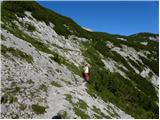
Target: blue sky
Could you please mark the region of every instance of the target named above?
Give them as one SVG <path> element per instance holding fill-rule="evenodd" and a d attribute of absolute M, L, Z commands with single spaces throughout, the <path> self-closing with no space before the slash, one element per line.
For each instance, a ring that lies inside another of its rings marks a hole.
<path fill-rule="evenodd" d="M 158 9 L 158 2 L 154 1 L 145 1 L 141 2 L 137 1 L 127 2 L 128 1 L 123 2 L 117 1 L 112 2 L 106 1 L 102 1 L 100 2 L 96 1 L 92 2 L 82 1 L 67 1 L 62 2 L 54 1 L 38 1 L 38 3 L 47 8 L 51 9 L 56 12 L 62 15 L 67 16 L 71 18 L 80 25 L 84 27 L 89 28 L 95 31 L 99 31 L 104 32 L 115 34 L 128 35 L 134 34 L 140 32 L 145 32 L 158 33 L 159 28 Z"/>

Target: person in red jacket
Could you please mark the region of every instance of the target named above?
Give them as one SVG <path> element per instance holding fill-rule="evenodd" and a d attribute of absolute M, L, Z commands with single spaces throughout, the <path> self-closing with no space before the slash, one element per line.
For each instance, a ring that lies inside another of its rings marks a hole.
<path fill-rule="evenodd" d="M 84 71 L 83 76 L 85 81 L 88 81 L 89 77 L 88 72 L 89 74 L 89 70 L 88 65 L 87 63 L 84 68 Z"/>

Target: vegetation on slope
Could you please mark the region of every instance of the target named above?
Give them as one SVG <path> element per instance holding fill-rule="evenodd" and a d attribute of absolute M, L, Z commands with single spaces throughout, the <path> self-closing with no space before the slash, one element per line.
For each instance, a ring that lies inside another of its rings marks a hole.
<path fill-rule="evenodd" d="M 1 51 L 2 55 L 6 55 L 4 56 L 8 57 L 10 56 L 6 53 L 10 53 L 14 56 L 24 59 L 29 63 L 32 63 L 33 61 L 33 59 L 31 55 L 27 55 L 27 54 L 17 49 L 11 48 L 7 48 L 6 46 L 2 45 L 1 46 Z"/>
<path fill-rule="evenodd" d="M 90 72 L 90 76 L 89 80 L 91 81 L 91 84 L 87 86 L 94 91 L 106 101 L 109 101 L 115 104 L 123 110 L 129 114 L 136 118 L 158 118 L 159 113 L 158 112 L 158 106 L 156 103 L 158 100 L 155 89 L 151 83 L 134 72 L 132 68 L 130 68 L 127 62 L 119 56 L 109 52 L 107 52 L 106 48 L 104 48 L 104 43 L 99 41 L 97 46 L 93 48 L 88 49 L 87 53 L 94 53 L 92 54 L 83 54 L 87 56 L 85 57 L 93 58 L 89 60 L 92 65 L 92 67 Z M 132 80 L 128 80 L 124 78 L 117 73 L 110 73 L 109 71 L 105 70 L 102 64 L 97 64 L 98 58 L 100 57 L 93 57 L 93 54 L 97 51 L 93 51 L 95 50 L 95 48 L 103 55 L 106 57 L 110 57 L 114 59 L 116 61 L 121 63 L 129 69 L 129 72 L 127 72 L 128 77 Z"/>

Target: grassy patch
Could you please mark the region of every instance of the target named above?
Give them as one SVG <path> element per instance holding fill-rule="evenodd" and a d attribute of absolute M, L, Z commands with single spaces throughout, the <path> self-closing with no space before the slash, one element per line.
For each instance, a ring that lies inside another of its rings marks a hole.
<path fill-rule="evenodd" d="M 59 55 L 57 54 L 53 55 L 55 56 L 50 56 L 50 58 L 56 62 L 61 65 L 63 61 Z"/>
<path fill-rule="evenodd" d="M 138 64 L 134 61 L 129 58 L 128 57 L 128 62 L 132 64 L 131 65 L 135 67 L 138 71 L 142 72 L 143 70 L 142 66 L 143 68 L 143 66 Z"/>
<path fill-rule="evenodd" d="M 69 102 L 69 103 L 73 104 L 72 100 L 72 96 L 69 94 L 65 94 L 67 102 L 68 100 Z"/>
<path fill-rule="evenodd" d="M 75 109 L 73 109 L 76 115 L 80 117 L 82 118 L 80 119 L 89 119 L 90 117 L 83 111 L 76 107 L 73 108 Z"/>
<path fill-rule="evenodd" d="M 39 89 L 44 90 L 42 91 L 47 92 L 48 89 L 46 85 L 45 84 L 41 84 L 39 87 Z"/>
<path fill-rule="evenodd" d="M 67 48 L 62 47 L 57 45 L 53 43 L 52 42 L 52 46 L 57 47 L 59 49 L 61 49 L 66 52 L 69 51 L 77 51 L 75 50 L 74 50 Z"/>
<path fill-rule="evenodd" d="M 31 106 L 34 113 L 35 112 L 37 114 L 44 114 L 45 112 L 45 110 L 46 108 L 42 106 L 35 104 L 34 104 Z"/>
<path fill-rule="evenodd" d="M 93 86 L 87 84 L 87 89 L 88 87 L 87 92 L 87 93 L 95 98 L 97 98 L 97 94 L 93 87 Z"/>
<path fill-rule="evenodd" d="M 79 108 L 86 110 L 88 105 L 82 100 L 80 98 L 79 100 L 75 105 Z"/>
<path fill-rule="evenodd" d="M 85 50 L 84 50 L 82 54 L 87 58 L 89 58 L 89 60 L 87 60 L 91 65 L 103 67 L 104 65 L 102 61 L 101 60 L 101 56 L 99 55 L 94 47 L 95 46 L 89 45 L 88 44 L 89 47 Z M 87 47 L 87 43 L 83 43 L 85 44 L 83 45 Z"/>
<path fill-rule="evenodd" d="M 59 82 L 53 81 L 52 80 L 51 85 L 58 87 L 63 87 L 58 83 Z"/>
<path fill-rule="evenodd" d="M 51 53 L 54 55 L 49 57 L 56 62 L 61 65 L 62 64 L 66 66 L 67 68 L 73 72 L 78 75 L 81 75 L 81 73 L 80 69 L 79 69 L 72 63 L 66 60 L 62 57 L 56 53 Z"/>
<path fill-rule="evenodd" d="M 104 109 L 113 117 L 118 117 L 116 116 L 120 117 L 119 116 L 116 112 L 112 107 L 108 105 L 109 110 Z M 113 113 L 111 112 L 110 111 L 110 110 L 114 112 Z"/>
<path fill-rule="evenodd" d="M 104 118 L 96 114 L 94 114 L 94 117 L 97 119 L 102 119 Z"/>
<path fill-rule="evenodd" d="M 25 53 L 17 49 L 11 48 L 12 47 L 9 48 L 3 45 L 1 45 L 1 51 L 2 55 L 6 56 L 7 52 L 11 53 L 12 55 L 26 60 L 28 63 L 32 63 L 33 61 L 33 60 L 32 56 Z"/>
<path fill-rule="evenodd" d="M 12 86 L 7 88 L 5 88 L 5 92 L 8 94 L 15 94 L 13 95 L 20 93 L 21 91 L 20 92 L 20 87 L 19 87 L 16 85 Z M 12 83 L 12 85 L 13 85 L 13 84 Z"/>
<path fill-rule="evenodd" d="M 102 112 L 101 111 L 100 109 L 95 106 L 94 105 L 92 110 L 103 117 L 103 118 L 110 119 L 112 119 L 110 117 L 106 115 Z"/>
<path fill-rule="evenodd" d="M 5 38 L 1 33 L 1 40 L 5 40 Z"/>
<path fill-rule="evenodd" d="M 156 66 L 159 66 L 159 61 L 157 60 L 151 60 L 149 59 L 153 56 L 153 58 L 157 58 L 158 60 L 159 57 L 153 54 L 152 55 L 152 56 L 151 56 L 147 59 L 141 56 L 140 57 L 140 58 L 144 64 L 148 66 L 158 77 L 159 75 L 159 68 Z"/>

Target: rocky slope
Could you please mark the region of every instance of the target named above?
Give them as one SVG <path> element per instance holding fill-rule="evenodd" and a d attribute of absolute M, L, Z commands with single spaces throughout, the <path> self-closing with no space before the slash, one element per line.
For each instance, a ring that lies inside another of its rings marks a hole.
<path fill-rule="evenodd" d="M 60 114 L 62 118 L 145 118 L 158 118 L 158 91 L 159 85 L 158 76 L 158 67 L 159 63 L 158 58 L 158 35 L 147 33 L 141 33 L 128 36 L 113 35 L 108 33 L 92 32 L 86 30 L 82 28 L 69 18 L 60 15 L 54 12 L 42 7 L 35 2 L 3 2 L 2 5 L 1 38 L 1 60 L 2 64 L 1 73 L 1 118 L 47 118 L 49 119 Z M 90 77 L 90 84 L 85 83 L 82 77 L 82 68 L 85 64 L 86 63 L 91 64 Z"/>

